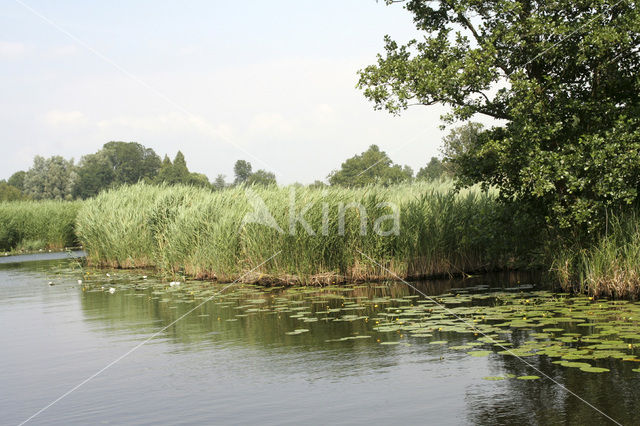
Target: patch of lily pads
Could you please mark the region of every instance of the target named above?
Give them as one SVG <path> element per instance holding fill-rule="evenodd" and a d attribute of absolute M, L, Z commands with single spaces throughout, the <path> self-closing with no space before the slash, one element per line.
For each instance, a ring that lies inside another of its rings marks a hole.
<path fill-rule="evenodd" d="M 160 279 L 141 279 L 139 274 L 113 271 L 108 278 L 105 274 L 87 275 L 81 285 L 83 292 L 105 297 L 111 304 L 121 299 L 136 300 L 154 306 L 171 320 L 197 306 L 192 316 L 210 327 L 214 324 L 221 330 L 234 330 L 241 333 L 244 326 L 265 321 L 277 321 L 278 337 L 306 334 L 305 343 L 318 336 L 318 344 L 332 344 L 335 348 L 353 344 L 395 346 L 391 350 L 403 350 L 395 347 L 412 344 L 420 350 L 454 351 L 463 356 L 477 357 L 498 356 L 523 358 L 532 357 L 547 357 L 559 368 L 575 369 L 587 373 L 606 373 L 610 370 L 601 365 L 608 360 L 636 361 L 640 344 L 640 303 L 628 303 L 599 300 L 535 290 L 529 287 L 516 288 L 511 291 L 489 292 L 489 288 L 461 289 L 431 299 L 415 294 L 404 284 L 281 288 L 237 284 L 220 293 L 225 284 L 196 281 L 183 281 L 178 287 Z M 281 341 L 292 345 L 296 338 Z M 640 374 L 640 367 L 632 370 Z"/>

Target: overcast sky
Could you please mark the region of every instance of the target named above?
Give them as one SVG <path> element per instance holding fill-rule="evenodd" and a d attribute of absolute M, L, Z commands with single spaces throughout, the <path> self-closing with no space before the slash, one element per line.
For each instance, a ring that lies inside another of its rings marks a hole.
<path fill-rule="evenodd" d="M 58 1 L 23 0 L 3 2 L 0 11 L 0 119 L 1 138 L 0 179 L 30 166 L 34 155 L 60 155 L 78 160 L 82 155 L 96 151 L 110 140 L 135 141 L 173 158 L 179 148 L 184 153 L 190 169 L 214 177 L 221 172 L 231 181 L 234 161 L 245 158 L 258 168 L 274 171 L 280 183 L 309 182 L 323 178 L 348 157 L 365 150 L 371 144 L 378 144 L 396 162 L 418 169 L 439 152 L 441 107 L 414 107 L 397 118 L 383 111 L 375 111 L 356 86 L 358 70 L 374 62 L 376 53 L 382 52 L 385 33 L 402 42 L 416 36 L 410 15 L 400 7 L 370 0 L 276 1 Z"/>

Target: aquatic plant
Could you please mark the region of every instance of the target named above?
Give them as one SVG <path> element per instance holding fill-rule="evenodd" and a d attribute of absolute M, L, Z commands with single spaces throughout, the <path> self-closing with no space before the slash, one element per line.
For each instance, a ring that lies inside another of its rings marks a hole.
<path fill-rule="evenodd" d="M 76 245 L 75 228 L 76 216 L 81 204 L 80 202 L 55 201 L 14 201 L 10 202 L 0 202 L 0 250 L 32 251 L 42 249 L 58 249 Z"/>
<path fill-rule="evenodd" d="M 277 251 L 278 256 L 247 277 L 246 281 L 317 284 L 390 278 L 395 274 L 410 278 L 467 273 L 512 267 L 521 262 L 531 260 L 526 257 L 537 240 L 531 238 L 527 224 L 514 216 L 507 207 L 497 201 L 494 193 L 473 189 L 455 193 L 450 182 L 404 184 L 390 187 L 374 186 L 352 189 L 330 187 L 325 189 L 298 187 L 237 187 L 215 192 L 206 189 L 183 186 L 161 187 L 142 184 L 109 190 L 85 202 L 77 221 L 78 235 L 88 252 L 89 261 L 95 264 L 122 267 L 153 266 L 170 275 L 185 274 L 192 277 L 215 279 L 222 281 L 235 279 L 271 257 Z M 361 257 L 359 250 L 375 258 L 392 273 Z"/>
<path fill-rule="evenodd" d="M 589 294 L 595 297 L 638 298 L 640 294 L 640 223 L 636 212 L 629 213 L 610 217 L 606 232 L 590 244 L 586 245 L 575 244 L 557 249 L 556 253 L 552 262 L 552 271 L 565 290 L 573 290 Z"/>

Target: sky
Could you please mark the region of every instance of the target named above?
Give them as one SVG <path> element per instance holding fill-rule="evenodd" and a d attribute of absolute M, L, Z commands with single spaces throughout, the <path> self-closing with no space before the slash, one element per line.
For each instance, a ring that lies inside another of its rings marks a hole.
<path fill-rule="evenodd" d="M 233 165 L 239 158 L 252 162 L 253 168 L 275 172 L 279 184 L 306 183 L 324 179 L 346 159 L 377 143 L 397 163 L 410 166 L 416 171 L 438 154 L 442 136 L 440 116 L 447 111 L 443 106 L 413 107 L 398 116 L 375 110 L 356 87 L 358 70 L 376 61 L 376 54 L 382 52 L 385 33 L 402 43 L 417 36 L 410 14 L 399 5 L 386 6 L 384 1 L 367 0 L 207 1 L 110 1 L 106 2 L 17 0 L 2 2 L 0 15 L 0 180 L 31 166 L 34 155 L 60 155 L 78 161 L 82 155 L 95 152 L 107 141 L 135 141 L 154 149 L 161 157 L 183 151 L 190 170 L 206 174 L 212 180 L 220 173 L 233 180 Z"/>

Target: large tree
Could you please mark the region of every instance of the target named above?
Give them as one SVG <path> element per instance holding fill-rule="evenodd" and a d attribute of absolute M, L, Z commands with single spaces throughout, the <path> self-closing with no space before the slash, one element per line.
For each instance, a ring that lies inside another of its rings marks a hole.
<path fill-rule="evenodd" d="M 402 182 L 411 179 L 413 175 L 413 171 L 407 166 L 403 167 L 399 165 L 395 165 L 386 153 L 380 149 L 377 145 L 371 145 L 366 151 L 352 157 L 343 162 L 340 169 L 333 172 L 327 177 L 331 185 L 351 187 L 355 187 L 379 183 L 385 185 Z"/>
<path fill-rule="evenodd" d="M 158 155 L 151 148 L 147 148 L 140 144 L 135 142 L 109 142 L 104 144 L 102 150 L 111 164 L 114 174 L 114 178 L 113 183 L 116 185 L 137 183 L 142 180 L 154 178 L 160 169 L 161 161 Z"/>
<path fill-rule="evenodd" d="M 241 184 L 247 182 L 252 173 L 252 167 L 251 163 L 245 160 L 238 160 L 234 165 L 234 173 L 235 177 L 234 182 L 236 184 Z"/>
<path fill-rule="evenodd" d="M 443 104 L 452 108 L 445 121 L 467 120 L 478 114 L 492 117 L 504 123 L 481 133 L 473 146 L 456 159 L 464 185 L 480 182 L 497 186 L 503 199 L 518 201 L 560 227 L 576 225 L 591 229 L 605 213 L 605 209 L 632 204 L 637 198 L 640 185 L 640 12 L 635 2 L 627 0 L 574 0 L 544 1 L 520 0 L 446 0 L 436 1 L 410 0 L 402 3 L 413 16 L 416 27 L 424 33 L 424 38 L 401 45 L 386 36 L 384 56 L 380 55 L 376 64 L 361 70 L 359 85 L 376 106 L 397 113 L 411 105 Z"/>
<path fill-rule="evenodd" d="M 431 157 L 430 161 L 429 161 L 425 167 L 419 169 L 419 170 L 416 174 L 416 179 L 429 181 L 438 180 L 447 177 L 451 176 L 445 163 L 436 157 Z"/>
<path fill-rule="evenodd" d="M 67 160 L 60 156 L 54 156 L 46 158 L 37 155 L 34 159 L 33 165 L 26 173 L 24 179 L 24 193 L 28 196 L 34 199 L 49 199 L 68 200 L 73 198 L 72 193 L 77 176 L 74 167 L 73 160 Z"/>
<path fill-rule="evenodd" d="M 102 190 L 110 187 L 152 180 L 157 175 L 161 165 L 160 159 L 153 149 L 147 148 L 137 142 L 108 142 L 96 153 L 83 156 L 79 162 L 77 170 L 78 178 L 73 191 L 75 197 L 84 198 L 94 196 Z"/>
<path fill-rule="evenodd" d="M 24 190 L 24 180 L 26 175 L 26 171 L 18 171 L 13 174 L 7 181 L 8 184 L 22 191 Z"/>
<path fill-rule="evenodd" d="M 96 195 L 102 190 L 111 186 L 115 178 L 115 171 L 111 162 L 107 154 L 102 150 L 96 153 L 83 156 L 78 164 L 77 171 L 78 178 L 74 187 L 73 194 L 75 198 L 80 198 L 85 199 Z"/>
<path fill-rule="evenodd" d="M 5 201 L 13 201 L 25 199 L 25 197 L 22 193 L 21 190 L 3 180 L 0 183 L 0 202 Z"/>

